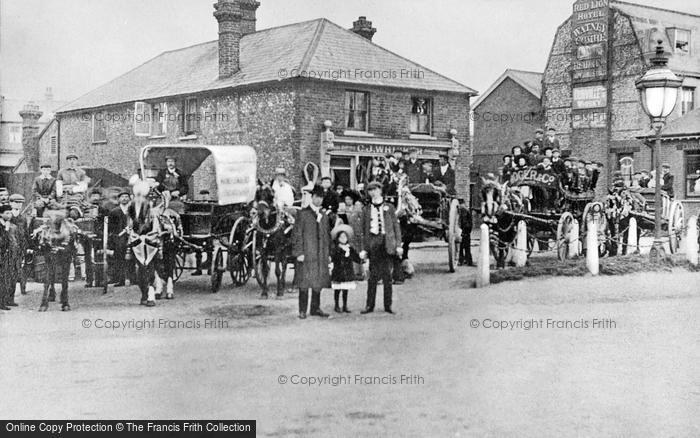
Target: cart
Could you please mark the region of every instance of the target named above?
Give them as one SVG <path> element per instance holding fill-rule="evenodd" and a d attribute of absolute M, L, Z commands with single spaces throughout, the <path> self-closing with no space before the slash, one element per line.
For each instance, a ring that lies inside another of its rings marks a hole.
<path fill-rule="evenodd" d="M 235 288 L 247 283 L 253 271 L 253 236 L 250 213 L 256 190 L 256 177 L 257 161 L 254 149 L 247 146 L 174 145 L 150 145 L 143 148 L 140 155 L 141 172 L 144 178 L 154 178 L 165 162 L 166 157 L 174 157 L 181 172 L 190 177 L 199 169 L 203 178 L 209 179 L 209 193 L 215 194 L 215 199 L 194 194 L 183 200 L 178 211 L 181 223 L 180 232 L 176 234 L 177 246 L 174 279 L 178 280 L 185 271 L 199 268 L 186 266 L 187 256 L 193 254 L 207 254 L 210 265 L 211 292 L 215 293 L 220 290 L 224 273 L 228 270 Z"/>

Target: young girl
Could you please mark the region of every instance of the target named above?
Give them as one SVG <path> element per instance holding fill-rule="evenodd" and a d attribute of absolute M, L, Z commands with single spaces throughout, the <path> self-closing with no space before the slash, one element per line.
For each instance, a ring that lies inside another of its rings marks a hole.
<path fill-rule="evenodd" d="M 333 268 L 331 277 L 335 300 L 335 313 L 351 313 L 347 306 L 348 291 L 356 289 L 355 276 L 355 272 L 353 263 L 362 263 L 359 255 L 349 242 L 353 235 L 353 229 L 347 225 L 339 225 L 331 232 L 331 236 L 336 243 L 331 255 Z M 339 301 L 342 292 L 343 306 L 341 310 Z"/>

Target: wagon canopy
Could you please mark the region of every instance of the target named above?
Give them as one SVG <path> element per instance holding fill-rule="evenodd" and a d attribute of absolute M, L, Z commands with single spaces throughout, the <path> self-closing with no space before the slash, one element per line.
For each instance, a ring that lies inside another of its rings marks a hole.
<path fill-rule="evenodd" d="M 211 156 L 213 161 L 218 197 L 217 204 L 226 205 L 252 202 L 255 196 L 257 185 L 256 173 L 257 169 L 257 157 L 254 149 L 248 146 L 230 145 L 221 146 L 203 145 L 148 145 L 142 149 L 140 157 L 140 164 L 142 175 L 148 175 L 148 171 L 165 168 L 166 157 L 172 157 L 176 159 L 178 169 L 189 178 Z"/>

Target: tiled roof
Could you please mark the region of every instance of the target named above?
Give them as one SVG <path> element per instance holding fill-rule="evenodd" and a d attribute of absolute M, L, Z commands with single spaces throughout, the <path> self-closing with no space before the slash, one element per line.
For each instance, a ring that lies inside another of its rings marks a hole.
<path fill-rule="evenodd" d="M 642 47 L 642 51 L 649 57 L 654 56 L 655 39 L 662 39 L 666 48 L 670 48 L 673 43 L 672 36 L 668 30 L 672 28 L 676 28 L 691 31 L 691 40 L 690 44 L 691 50 L 689 55 L 673 54 L 669 60 L 669 67 L 676 72 L 700 73 L 700 16 L 681 12 L 620 1 L 611 1 L 610 6 L 615 9 L 630 17 L 631 21 Z"/>
<path fill-rule="evenodd" d="M 240 71 L 230 78 L 222 80 L 218 78 L 218 40 L 164 53 L 61 108 L 60 113 L 117 104 L 283 80 L 289 79 L 294 72 L 303 71 L 320 75 L 336 72 L 347 72 L 339 81 L 359 84 L 476 94 L 474 90 L 393 53 L 325 19 L 319 19 L 255 32 L 243 37 L 240 46 Z M 398 72 L 398 77 L 383 75 L 356 77 L 355 72 L 357 68 L 363 71 L 381 71 Z M 399 77 L 402 70 L 417 70 L 423 73 L 418 77 Z M 287 76 L 279 74 L 283 70 Z M 320 79 L 334 80 L 329 77 Z"/>
<path fill-rule="evenodd" d="M 473 105 L 472 109 L 475 109 L 504 81 L 509 78 L 514 81 L 538 99 L 541 99 L 542 91 L 542 85 L 543 73 L 519 70 L 508 69 L 491 85 L 487 91 L 483 93 Z"/>
<path fill-rule="evenodd" d="M 666 139 L 676 139 L 686 137 L 696 137 L 700 136 L 700 107 L 689 112 L 683 116 L 675 119 L 667 123 L 662 132 L 662 137 Z M 654 131 L 648 131 L 644 138 L 650 138 L 654 137 Z"/>

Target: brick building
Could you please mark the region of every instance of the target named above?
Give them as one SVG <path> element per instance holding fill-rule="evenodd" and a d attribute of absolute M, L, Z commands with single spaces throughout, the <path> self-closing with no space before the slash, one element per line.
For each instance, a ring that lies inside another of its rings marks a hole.
<path fill-rule="evenodd" d="M 69 153 L 78 154 L 86 167 L 101 166 L 124 176 L 133 174 L 137 166 L 139 150 L 147 144 L 248 144 L 257 150 L 260 179 L 272 178 L 274 167 L 287 167 L 293 183 L 298 186 L 303 183 L 302 170 L 306 163 L 313 162 L 338 181 L 352 186 L 357 183 L 357 172 L 371 156 L 383 155 L 397 149 L 417 148 L 425 159 L 436 159 L 439 153 L 449 152 L 455 157 L 459 195 L 467 196 L 469 171 L 470 98 L 475 91 L 383 48 L 370 41 L 376 30 L 363 16 L 348 30 L 322 19 L 257 31 L 255 16 L 259 3 L 252 0 L 218 0 L 214 14 L 219 26 L 219 40 L 164 53 L 62 108 L 58 114 L 59 162 Z M 195 177 L 195 190 L 201 189 L 207 182 Z"/>
<path fill-rule="evenodd" d="M 633 171 L 652 168 L 651 150 L 640 138 L 648 132 L 650 123 L 641 106 L 635 84 L 649 66 L 657 40 L 661 40 L 671 55 L 669 67 L 684 81 L 675 113 L 669 118 L 670 122 L 690 112 L 694 108 L 700 84 L 700 16 L 619 1 L 597 0 L 578 0 L 573 5 L 573 13 L 557 30 L 544 74 L 542 101 L 546 123 L 559 131 L 562 148 L 577 156 L 605 163 L 608 171 L 602 175 L 598 190 L 602 194 L 608 186 L 611 172 L 620 169 L 629 175 Z M 687 172 L 680 160 L 674 160 L 672 171 L 676 176 L 677 196 L 685 198 L 686 190 L 681 188 Z M 662 160 L 676 156 L 676 151 L 663 147 Z"/>
<path fill-rule="evenodd" d="M 523 145 L 524 141 L 533 139 L 535 130 L 543 126 L 541 99 L 542 87 L 542 73 L 508 69 L 476 100 L 473 106 L 474 135 L 473 146 L 472 183 L 476 183 L 478 177 L 490 172 L 495 172 L 502 164 L 502 157 L 510 153 L 513 146 Z"/>

